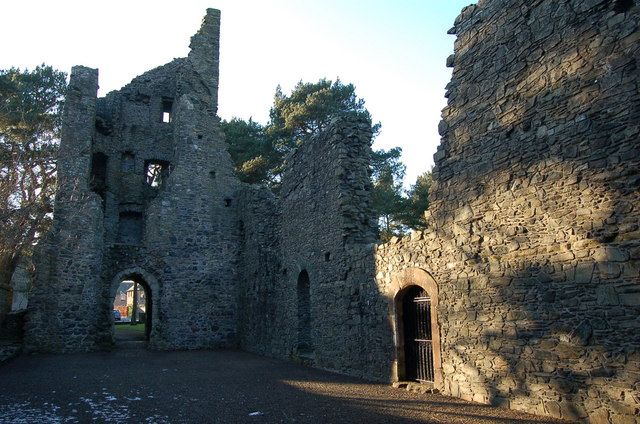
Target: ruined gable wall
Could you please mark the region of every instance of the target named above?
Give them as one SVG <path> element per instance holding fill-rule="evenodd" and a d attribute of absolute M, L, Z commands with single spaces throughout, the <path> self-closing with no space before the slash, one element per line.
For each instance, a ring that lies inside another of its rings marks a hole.
<path fill-rule="evenodd" d="M 394 296 L 393 278 L 409 267 L 427 270 L 438 283 L 444 393 L 541 414 L 600 423 L 634 422 L 638 407 L 638 372 L 640 368 L 640 233 L 638 229 L 640 102 L 638 76 L 640 11 L 638 6 L 622 12 L 623 1 L 524 2 L 489 0 L 464 9 L 453 30 L 457 35 L 455 55 L 448 60 L 454 68 L 440 130 L 444 139 L 437 152 L 428 231 L 379 247 L 377 258 L 380 290 Z"/>
<path fill-rule="evenodd" d="M 140 75 L 122 89 L 96 101 L 97 71 L 74 67 L 63 128 L 59 165 L 61 181 L 58 191 L 53 233 L 45 245 L 37 269 L 39 277 L 30 314 L 29 348 L 36 350 L 88 350 L 110 345 L 112 339 L 113 318 L 111 311 L 117 285 L 124 278 L 143 277 L 150 288 L 153 305 L 152 346 L 163 348 L 194 348 L 234 344 L 236 336 L 236 281 L 238 246 L 236 192 L 239 187 L 215 114 L 217 108 L 218 50 L 220 11 L 209 9 L 199 32 L 192 39 L 190 55 Z M 152 187 L 145 176 L 148 160 L 166 164 L 160 186 Z M 169 112 L 170 122 L 163 122 L 163 112 Z"/>
<path fill-rule="evenodd" d="M 143 238 L 138 245 L 123 246 L 116 242 L 110 250 L 111 267 L 106 267 L 103 275 L 106 301 L 113 298 L 114 285 L 112 281 L 115 275 L 126 270 L 140 268 L 151 274 L 157 282 L 157 289 L 152 293 L 155 313 L 151 341 L 153 346 L 164 348 L 195 348 L 235 344 L 236 334 L 236 289 L 238 242 L 236 196 L 239 185 L 215 115 L 217 107 L 218 50 L 220 15 L 218 11 L 209 9 L 199 32 L 192 38 L 190 56 L 172 62 L 136 78 L 120 95 L 126 96 L 120 122 L 127 130 L 118 141 L 121 150 L 129 145 L 136 150 L 135 172 L 121 175 L 122 193 L 117 196 L 120 208 L 131 200 L 142 204 L 144 216 Z M 160 187 L 154 189 L 145 183 L 144 164 L 148 159 L 170 162 L 169 170 Z M 172 100 L 170 123 L 161 122 L 162 108 L 167 99 Z M 136 113 L 138 106 L 131 104 L 141 98 L 149 100 L 147 107 Z M 126 108 L 135 108 L 128 114 Z"/>
<path fill-rule="evenodd" d="M 384 331 L 384 325 L 376 321 L 376 289 L 373 284 L 372 242 L 374 238 L 369 201 L 370 182 L 368 172 L 371 132 L 370 123 L 350 118 L 344 118 L 335 121 L 318 136 L 302 145 L 288 160 L 279 195 L 279 223 L 271 226 L 279 229 L 278 243 L 273 242 L 274 237 L 268 223 L 256 223 L 263 211 L 257 210 L 253 218 L 243 214 L 244 240 L 243 256 L 251 255 L 249 260 L 244 259 L 246 277 L 241 279 L 242 347 L 249 350 L 285 358 L 294 357 L 318 367 L 336 370 L 349 374 L 372 376 L 371 368 L 387 367 L 388 361 L 380 360 L 372 361 L 370 351 L 379 348 L 373 341 Z M 303 270 L 309 274 L 310 336 L 301 345 L 299 335 L 299 314 L 298 279 Z M 276 275 L 264 276 L 266 254 L 272 249 L 278 249 L 280 269 L 273 269 Z M 374 379 L 382 373 L 376 371 Z M 369 330 L 376 335 L 370 337 Z"/>

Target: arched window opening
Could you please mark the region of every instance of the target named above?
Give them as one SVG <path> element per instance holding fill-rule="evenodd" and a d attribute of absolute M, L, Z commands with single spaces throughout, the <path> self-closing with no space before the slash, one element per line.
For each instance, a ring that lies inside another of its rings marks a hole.
<path fill-rule="evenodd" d="M 299 354 L 311 353 L 313 350 L 311 327 L 312 329 L 310 303 L 310 281 L 309 276 L 306 270 L 304 270 L 298 275 L 297 288 L 297 299 L 298 303 L 297 307 L 298 325 L 298 339 L 297 348 Z"/>
<path fill-rule="evenodd" d="M 405 377 L 408 380 L 433 383 L 435 375 L 433 344 L 433 335 L 431 323 L 431 299 L 425 290 L 418 286 L 412 286 L 407 290 L 402 299 L 402 319 L 404 339 Z"/>

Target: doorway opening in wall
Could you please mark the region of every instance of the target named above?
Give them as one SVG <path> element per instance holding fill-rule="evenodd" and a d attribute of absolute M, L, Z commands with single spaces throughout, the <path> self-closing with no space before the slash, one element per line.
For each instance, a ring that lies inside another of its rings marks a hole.
<path fill-rule="evenodd" d="M 146 281 L 140 276 L 134 275 L 126 278 L 121 281 L 117 289 L 113 304 L 113 339 L 115 343 L 130 342 L 141 342 L 148 341 L 150 337 L 152 324 L 152 318 L 151 291 Z"/>
<path fill-rule="evenodd" d="M 404 363 L 405 379 L 425 383 L 433 383 L 435 373 L 433 347 L 433 334 L 431 322 L 431 299 L 425 290 L 418 286 L 412 286 L 406 290 L 402 300 L 402 320 L 404 344 Z"/>
<path fill-rule="evenodd" d="M 313 353 L 311 312 L 310 307 L 310 281 L 309 276 L 306 270 L 304 270 L 299 273 L 297 284 L 297 316 L 298 320 L 297 333 L 297 351 L 300 356 L 309 355 Z"/>

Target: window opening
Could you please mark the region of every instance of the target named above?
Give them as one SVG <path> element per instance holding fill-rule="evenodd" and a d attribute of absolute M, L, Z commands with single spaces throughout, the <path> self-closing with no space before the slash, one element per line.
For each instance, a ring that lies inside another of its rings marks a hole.
<path fill-rule="evenodd" d="M 164 123 L 168 123 L 172 122 L 172 111 L 173 101 L 169 99 L 163 99 L 162 104 L 162 122 Z"/>
<path fill-rule="evenodd" d="M 121 172 L 126 173 L 133 173 L 135 170 L 135 155 L 131 152 L 123 152 L 121 158 Z"/>
<path fill-rule="evenodd" d="M 108 156 L 101 152 L 97 152 L 92 155 L 90 186 L 93 191 L 96 192 L 102 196 L 106 190 L 107 168 Z"/>
<path fill-rule="evenodd" d="M 131 211 L 124 211 L 119 214 L 119 218 L 117 239 L 118 243 L 132 245 L 138 245 L 142 241 L 143 231 L 143 215 L 141 212 Z"/>
<path fill-rule="evenodd" d="M 169 162 L 156 160 L 150 160 L 145 162 L 145 181 L 147 185 L 154 188 L 158 188 L 162 186 L 169 174 L 170 170 L 170 166 Z"/>

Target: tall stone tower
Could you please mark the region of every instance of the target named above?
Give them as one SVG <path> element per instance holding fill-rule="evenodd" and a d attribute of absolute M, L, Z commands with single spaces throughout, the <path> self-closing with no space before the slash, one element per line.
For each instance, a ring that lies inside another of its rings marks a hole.
<path fill-rule="evenodd" d="M 194 348 L 224 345 L 235 338 L 235 288 L 238 242 L 235 198 L 239 185 L 218 127 L 217 106 L 220 11 L 209 9 L 197 34 L 192 37 L 189 55 L 145 73 L 120 90 L 97 99 L 98 70 L 77 66 L 72 69 L 65 111 L 59 160 L 59 184 L 56 201 L 53 229 L 36 257 L 37 271 L 26 331 L 26 345 L 28 349 L 62 351 L 91 350 L 112 343 L 111 310 L 117 286 L 126 278 L 139 282 L 147 293 L 147 335 L 152 346 L 168 348 Z"/>

